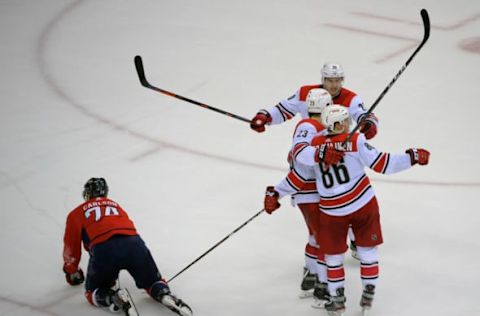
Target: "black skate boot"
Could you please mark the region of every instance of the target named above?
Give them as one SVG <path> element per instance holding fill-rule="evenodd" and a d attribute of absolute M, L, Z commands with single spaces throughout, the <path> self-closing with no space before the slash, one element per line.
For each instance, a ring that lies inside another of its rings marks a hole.
<path fill-rule="evenodd" d="M 304 268 L 303 278 L 302 281 L 301 286 L 301 290 L 305 291 L 314 289 L 316 280 L 316 274 L 315 274 L 311 272 L 306 268 Z"/>
<path fill-rule="evenodd" d="M 193 313 L 191 309 L 187 304 L 177 297 L 170 293 L 161 296 L 159 302 L 168 308 L 172 311 L 182 316 L 191 316 L 194 314 Z"/>
<path fill-rule="evenodd" d="M 362 295 L 360 302 L 360 306 L 362 307 L 362 311 L 367 311 L 371 309 L 374 297 L 375 291 L 375 286 L 371 284 L 367 284 L 364 289 Z"/>
<path fill-rule="evenodd" d="M 110 311 L 115 312 L 123 312 L 124 315 L 129 316 L 138 316 L 137 311 L 133 303 L 127 290 L 125 289 L 118 289 L 116 290 L 110 290 L 108 295 L 110 303 L 109 307 Z"/>
<path fill-rule="evenodd" d="M 183 301 L 172 294 L 168 285 L 164 280 L 155 283 L 150 291 L 152 298 L 159 302 L 166 307 L 175 313 L 184 316 L 192 316 L 193 314 L 192 309 Z"/>
<path fill-rule="evenodd" d="M 314 301 L 311 306 L 314 308 L 325 308 L 325 303 L 329 301 L 330 295 L 328 291 L 328 284 L 317 281 L 315 288 L 313 293 Z"/>
<path fill-rule="evenodd" d="M 336 294 L 335 296 L 331 296 L 329 297 L 329 301 L 325 303 L 325 308 L 327 312 L 327 315 L 332 316 L 342 316 L 345 310 L 345 305 L 346 299 L 344 295 L 344 288 L 339 288 L 336 290 Z"/>
<path fill-rule="evenodd" d="M 301 292 L 299 296 L 301 298 L 305 298 L 313 296 L 313 292 L 317 278 L 316 274 L 314 274 L 307 269 L 308 268 L 303 268 L 303 276 L 300 288 L 301 288 Z"/>

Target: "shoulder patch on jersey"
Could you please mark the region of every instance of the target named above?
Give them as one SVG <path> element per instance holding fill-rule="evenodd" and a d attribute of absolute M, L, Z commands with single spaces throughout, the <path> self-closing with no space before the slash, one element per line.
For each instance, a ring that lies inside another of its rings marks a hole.
<path fill-rule="evenodd" d="M 363 101 L 361 104 L 360 102 L 358 106 L 364 111 L 366 111 L 365 107 L 364 106 Z"/>
<path fill-rule="evenodd" d="M 369 150 L 373 150 L 375 148 L 373 146 L 366 142 L 364 143 L 366 148 Z"/>

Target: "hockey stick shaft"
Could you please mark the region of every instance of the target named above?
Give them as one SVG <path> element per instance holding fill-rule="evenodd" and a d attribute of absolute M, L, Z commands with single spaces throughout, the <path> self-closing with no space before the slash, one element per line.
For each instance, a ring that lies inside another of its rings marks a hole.
<path fill-rule="evenodd" d="M 220 245 L 230 237 L 244 227 L 255 218 L 265 211 L 266 210 L 262 209 L 230 233 L 201 255 L 176 274 L 167 281 L 167 283 L 171 282 L 174 279 L 188 269 L 197 262 L 204 257 L 213 250 Z"/>
<path fill-rule="evenodd" d="M 199 106 L 233 118 L 249 123 L 252 121 L 240 116 L 217 108 L 188 98 L 177 94 L 154 86 L 149 83 L 146 78 L 142 60 L 141 56 L 137 55 L 134 59 L 134 61 L 138 76 L 141 84 L 145 87 L 152 90 L 156 91 L 165 95 L 173 97 L 189 103 L 194 104 Z"/>
<path fill-rule="evenodd" d="M 420 44 L 393 78 L 377 98 L 368 111 L 364 114 L 363 118 L 359 121 L 355 127 L 350 133 L 345 142 L 346 143 L 350 141 L 354 134 L 360 127 L 362 123 L 366 120 L 369 114 L 373 112 L 373 111 L 389 90 L 397 80 L 414 58 L 427 41 L 430 35 L 430 22 L 428 13 L 426 9 L 422 9 L 420 13 L 423 21 L 424 31 L 424 36 Z"/>

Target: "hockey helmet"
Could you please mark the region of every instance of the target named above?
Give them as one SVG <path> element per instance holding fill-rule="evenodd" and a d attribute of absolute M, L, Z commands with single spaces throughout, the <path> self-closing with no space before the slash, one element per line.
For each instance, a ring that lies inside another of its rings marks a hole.
<path fill-rule="evenodd" d="M 90 178 L 85 184 L 84 186 L 83 195 L 84 200 L 87 200 L 98 197 L 105 197 L 108 195 L 108 191 L 109 189 L 106 180 L 103 178 Z"/>
<path fill-rule="evenodd" d="M 321 114 L 324 108 L 328 106 L 333 104 L 331 96 L 327 90 L 320 88 L 314 88 L 309 91 L 306 100 L 307 107 L 308 113 L 313 114 Z"/>
<path fill-rule="evenodd" d="M 335 63 L 328 62 L 323 65 L 321 72 L 322 76 L 322 83 L 325 78 L 342 78 L 342 80 L 345 76 L 344 71 L 342 65 Z"/>
<path fill-rule="evenodd" d="M 348 109 L 341 105 L 335 104 L 325 108 L 322 113 L 321 118 L 322 124 L 330 133 L 337 134 L 345 131 L 334 128 L 336 123 L 341 123 L 346 120 L 350 118 Z"/>

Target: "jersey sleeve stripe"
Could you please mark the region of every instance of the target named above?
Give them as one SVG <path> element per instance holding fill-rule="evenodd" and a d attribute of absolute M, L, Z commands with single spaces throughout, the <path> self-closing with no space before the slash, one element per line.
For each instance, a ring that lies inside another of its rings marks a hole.
<path fill-rule="evenodd" d="M 276 106 L 279 111 L 280 112 L 282 116 L 284 121 L 286 121 L 294 117 L 295 114 L 286 109 L 281 103 L 278 103 Z"/>
<path fill-rule="evenodd" d="M 381 153 L 377 159 L 372 164 L 370 168 L 376 172 L 379 173 L 385 173 L 387 166 L 388 168 L 389 156 L 391 156 L 387 153 Z"/>
<path fill-rule="evenodd" d="M 369 167 L 371 169 L 373 169 L 373 167 L 382 156 L 382 153 L 379 153 L 379 154 L 372 163 Z"/>
<path fill-rule="evenodd" d="M 386 153 L 386 160 L 385 165 L 382 171 L 383 174 L 385 174 L 387 170 L 390 160 L 390 154 L 388 153 Z"/>
<path fill-rule="evenodd" d="M 297 155 L 304 149 L 307 147 L 308 147 L 308 143 L 304 142 L 300 143 L 297 143 L 291 151 L 292 151 L 293 159 L 296 160 Z"/>
<path fill-rule="evenodd" d="M 291 170 L 287 176 L 286 180 L 292 187 L 298 191 L 302 190 L 305 184 L 305 180 L 300 177 L 294 170 Z"/>

